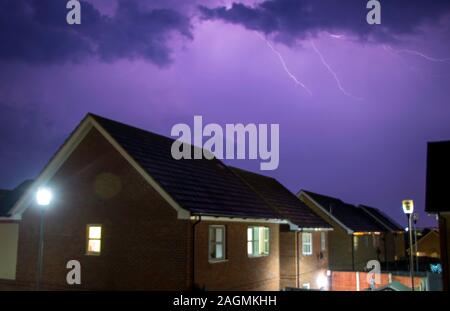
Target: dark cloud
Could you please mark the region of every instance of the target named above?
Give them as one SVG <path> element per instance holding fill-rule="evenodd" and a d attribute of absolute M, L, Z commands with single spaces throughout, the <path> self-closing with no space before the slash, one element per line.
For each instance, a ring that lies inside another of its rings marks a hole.
<path fill-rule="evenodd" d="M 372 40 L 381 41 L 394 40 L 401 35 L 414 32 L 421 23 L 428 21 L 436 21 L 441 17 L 450 12 L 450 0 L 397 0 L 381 1 L 382 15 L 382 25 L 370 25 L 365 21 L 368 10 L 366 6 L 367 0 L 347 0 L 343 1 L 333 0 L 266 0 L 254 6 L 250 6 L 238 3 L 234 3 L 231 8 L 220 7 L 212 8 L 202 6 L 198 7 L 204 19 L 219 20 L 235 24 L 239 24 L 249 29 L 273 35 L 284 41 L 294 41 L 316 33 L 320 31 L 344 32 L 351 33 L 364 40 Z"/>
<path fill-rule="evenodd" d="M 89 3 L 81 1 L 82 5 L 81 25 L 67 25 L 66 20 L 66 1 L 56 0 L 1 0 L 0 5 L 0 60 L 12 61 L 16 60 L 31 63 L 59 63 L 69 61 L 77 62 L 95 56 L 105 61 L 111 61 L 122 58 L 143 58 L 161 66 L 169 64 L 171 51 L 169 41 L 172 34 L 176 33 L 188 38 L 192 38 L 190 19 L 173 9 L 147 9 L 140 7 L 133 1 L 119 1 L 116 13 L 112 16 L 103 15 L 93 6 Z"/>

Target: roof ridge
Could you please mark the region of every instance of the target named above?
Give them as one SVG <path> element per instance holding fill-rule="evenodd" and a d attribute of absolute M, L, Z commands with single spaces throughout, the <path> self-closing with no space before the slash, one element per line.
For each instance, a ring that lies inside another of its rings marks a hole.
<path fill-rule="evenodd" d="M 112 119 L 99 115 L 90 112 L 86 115 L 93 117 L 95 119 L 101 119 L 105 121 L 110 122 L 116 123 L 116 125 L 125 126 L 123 127 L 128 127 L 128 128 L 144 132 L 148 134 L 151 134 L 163 138 L 174 141 L 177 140 L 172 137 L 150 131 L 146 129 L 135 126 L 113 119 Z M 186 143 L 187 145 L 191 145 L 194 146 L 194 145 Z"/>

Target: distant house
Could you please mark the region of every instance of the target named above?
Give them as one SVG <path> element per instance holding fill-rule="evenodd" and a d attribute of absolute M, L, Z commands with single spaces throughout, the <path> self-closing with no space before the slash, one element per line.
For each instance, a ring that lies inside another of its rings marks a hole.
<path fill-rule="evenodd" d="M 383 233 L 383 247 L 384 247 L 383 251 L 385 255 L 383 259 L 384 262 L 387 263 L 386 268 L 389 269 L 389 263 L 395 262 L 401 260 L 405 255 L 405 242 L 404 231 L 402 227 L 396 222 L 391 218 L 383 212 L 376 208 L 363 205 L 359 205 L 359 207 L 374 219 L 384 228 Z"/>
<path fill-rule="evenodd" d="M 263 198 L 265 202 L 272 206 L 281 214 L 283 218 L 289 220 L 289 224 L 282 224 L 280 228 L 280 289 L 293 288 L 316 289 L 328 290 L 328 232 L 332 231 L 332 227 L 315 213 L 292 193 L 282 185 L 275 179 L 239 169 L 232 169 L 241 177 Z"/>
<path fill-rule="evenodd" d="M 304 240 L 303 248 L 311 247 L 311 254 L 317 254 L 314 238 L 307 233 L 330 228 L 291 193 L 274 180 L 229 167 L 218 160 L 174 160 L 171 155 L 172 139 L 94 115 L 88 114 L 53 157 L 33 184 L 9 209 L 8 216 L 19 220 L 19 233 L 15 284 L 24 289 L 35 288 L 40 209 L 33 201 L 38 187 L 45 186 L 52 190 L 54 198 L 52 204 L 46 208 L 45 217 L 42 289 L 72 289 L 66 282 L 67 262 L 74 259 L 81 263 L 82 283 L 74 287 L 79 289 L 124 290 L 182 290 L 198 288 L 210 290 L 279 290 L 281 282 L 280 271 L 290 270 L 282 263 L 280 252 L 292 253 L 298 250 L 291 241 L 284 242 L 284 236 L 296 237 L 298 231 L 307 236 Z M 327 266 L 326 259 L 319 259 L 320 268 Z M 298 283 L 298 275 L 295 271 L 292 283 Z M 272 186 L 266 187 L 266 180 Z M 264 181 L 261 185 L 256 179 Z"/>
<path fill-rule="evenodd" d="M 19 225 L 18 220 L 13 217 L 10 217 L 10 213 L 13 206 L 28 188 L 31 184 L 31 181 L 25 181 L 14 189 L 12 190 L 0 190 L 0 279 L 14 280 L 16 276 L 17 248 L 19 229 Z"/>
<path fill-rule="evenodd" d="M 298 195 L 301 200 L 328 222 L 332 224 L 334 230 L 329 233 L 329 261 L 330 269 L 336 271 L 361 271 L 365 269 L 368 261 L 374 259 L 384 263 L 394 260 L 404 255 L 403 237 L 401 228 L 392 220 L 380 211 L 374 208 L 363 206 L 357 207 L 353 205 L 346 203 L 339 199 L 307 191 L 301 190 Z"/>
<path fill-rule="evenodd" d="M 450 141 L 434 142 L 428 143 L 427 158 L 426 198 L 425 211 L 437 215 L 439 223 L 440 249 L 440 254 L 443 271 L 443 288 L 446 292 L 450 290 L 450 203 L 449 199 L 450 179 Z"/>
<path fill-rule="evenodd" d="M 429 229 L 427 228 L 422 230 L 417 230 L 417 243 L 413 243 L 413 250 L 414 256 L 421 257 L 436 258 L 440 258 L 440 244 L 439 231 L 435 229 Z M 410 249 L 408 245 L 407 253 L 409 254 Z"/>

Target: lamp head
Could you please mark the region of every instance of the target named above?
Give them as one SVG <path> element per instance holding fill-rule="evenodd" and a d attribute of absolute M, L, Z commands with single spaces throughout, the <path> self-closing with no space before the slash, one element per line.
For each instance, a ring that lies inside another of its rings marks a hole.
<path fill-rule="evenodd" d="M 39 206 L 46 206 L 50 205 L 51 201 L 52 201 L 53 195 L 50 189 L 42 187 L 38 189 L 36 193 L 36 201 Z"/>
<path fill-rule="evenodd" d="M 408 215 L 413 213 L 414 209 L 414 205 L 413 200 L 403 200 L 402 203 L 402 205 L 404 213 Z"/>

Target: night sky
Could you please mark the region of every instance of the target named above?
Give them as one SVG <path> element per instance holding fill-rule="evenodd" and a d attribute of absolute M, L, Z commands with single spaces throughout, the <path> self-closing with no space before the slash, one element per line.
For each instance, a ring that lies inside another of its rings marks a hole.
<path fill-rule="evenodd" d="M 278 179 L 293 192 L 304 189 L 338 197 L 350 203 L 371 205 L 380 208 L 404 224 L 400 200 L 412 197 L 421 213 L 420 226 L 435 225 L 434 218 L 423 213 L 424 206 L 427 141 L 450 140 L 450 0 L 382 0 L 382 25 L 366 24 L 366 0 L 297 0 L 245 1 L 171 0 L 149 1 L 93 0 L 82 3 L 82 25 L 66 25 L 66 0 L 0 0 L 0 188 L 12 188 L 25 179 L 35 177 L 88 111 L 169 136 L 173 125 L 181 122 L 192 124 L 194 115 L 202 115 L 205 123 L 280 123 L 280 165 L 277 170 L 261 172 Z M 259 170 L 259 161 L 230 161 L 230 164 L 255 171 Z"/>

